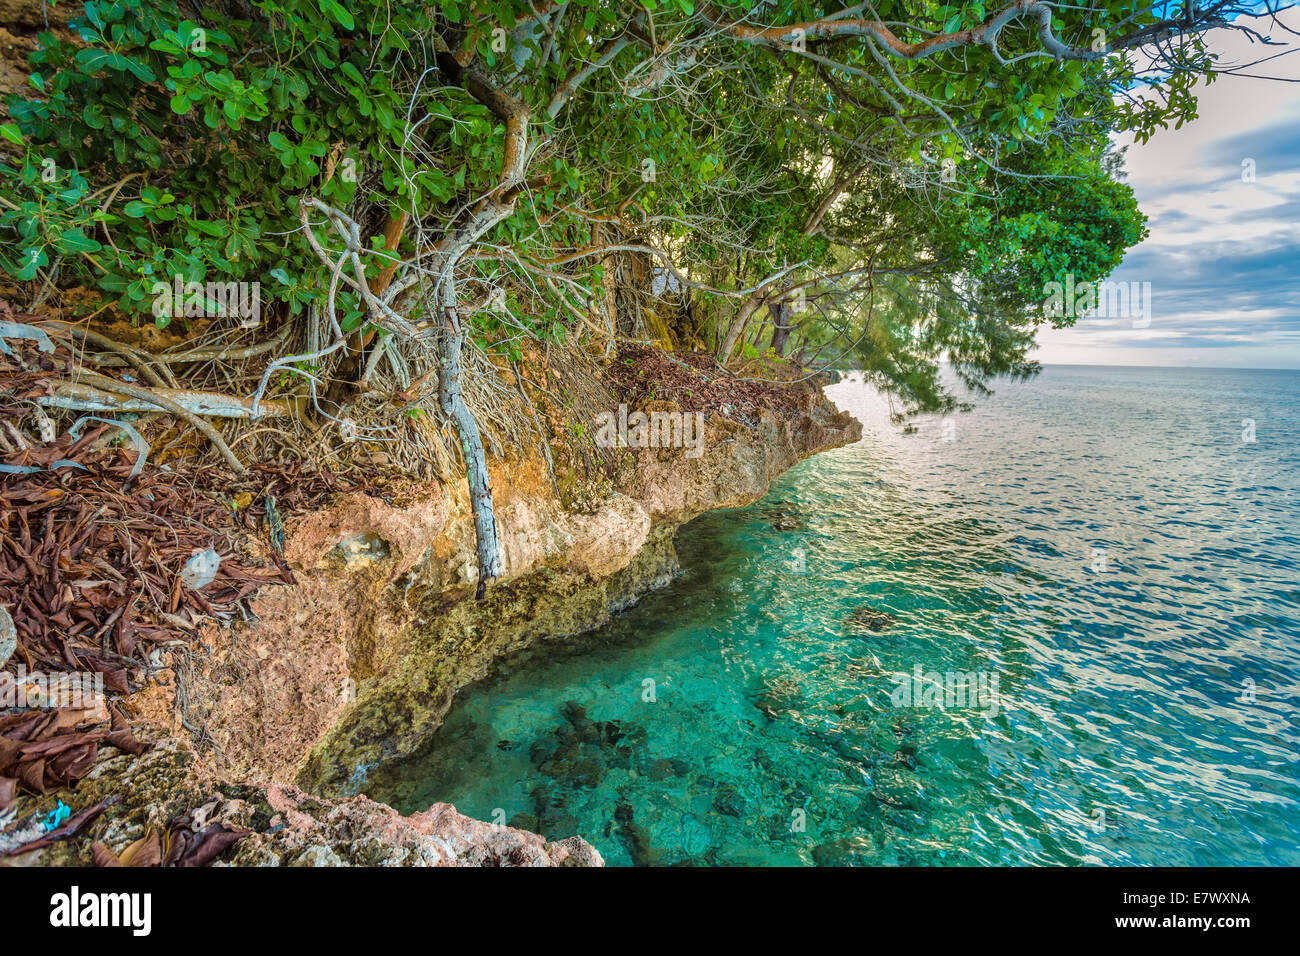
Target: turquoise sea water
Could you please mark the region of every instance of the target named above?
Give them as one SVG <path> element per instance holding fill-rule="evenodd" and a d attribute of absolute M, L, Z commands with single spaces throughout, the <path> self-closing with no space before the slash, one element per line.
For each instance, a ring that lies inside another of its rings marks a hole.
<path fill-rule="evenodd" d="M 1035 381 L 1002 385 L 971 414 L 921 423 L 913 435 L 887 424 L 883 402 L 859 382 L 840 382 L 827 393 L 867 423 L 864 441 L 801 463 L 752 508 L 703 516 L 678 533 L 683 575 L 601 631 L 508 663 L 493 680 L 463 692 L 429 754 L 384 775 L 369 792 L 410 812 L 444 800 L 473 816 L 537 828 L 552 839 L 579 833 L 597 846 L 610 864 L 1300 864 L 1300 505 L 1300 372 L 1050 367 Z"/>

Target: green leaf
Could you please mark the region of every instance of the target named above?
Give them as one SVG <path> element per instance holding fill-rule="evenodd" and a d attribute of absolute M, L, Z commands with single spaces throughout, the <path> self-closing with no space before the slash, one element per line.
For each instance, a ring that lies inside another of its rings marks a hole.
<path fill-rule="evenodd" d="M 323 11 L 329 14 L 335 21 L 346 29 L 350 31 L 354 28 L 355 24 L 354 18 L 350 12 L 334 0 L 320 0 L 320 5 Z"/>
<path fill-rule="evenodd" d="M 17 278 L 24 281 L 30 280 L 36 277 L 38 268 L 48 265 L 48 258 L 43 247 L 30 247 L 23 250 L 22 266 L 16 274 Z"/>
<path fill-rule="evenodd" d="M 226 72 L 208 71 L 204 76 L 205 82 L 211 87 L 219 92 L 228 93 L 235 88 L 236 84 L 232 75 Z"/>
<path fill-rule="evenodd" d="M 100 250 L 103 246 L 98 241 L 85 235 L 81 229 L 67 229 L 54 241 L 54 245 L 59 251 L 69 254 L 75 254 L 84 252 L 88 253 Z"/>
<path fill-rule="evenodd" d="M 152 69 L 147 64 L 137 60 L 128 58 L 124 58 L 124 67 L 143 82 L 148 83 L 152 82 L 156 79 L 156 75 Z"/>
<path fill-rule="evenodd" d="M 191 220 L 190 224 L 199 231 L 211 236 L 218 237 L 225 235 L 225 229 L 223 224 L 219 223 L 202 220 Z"/>
<path fill-rule="evenodd" d="M 23 145 L 23 139 L 18 127 L 16 124 L 9 123 L 0 125 L 0 137 L 18 145 Z"/>
<path fill-rule="evenodd" d="M 184 48 L 172 37 L 169 35 L 154 41 L 150 43 L 149 48 L 153 50 L 175 56 L 184 52 Z"/>
<path fill-rule="evenodd" d="M 102 32 L 106 25 L 104 20 L 101 15 L 98 4 L 92 3 L 85 3 L 85 10 L 87 17 L 95 27 Z"/>
<path fill-rule="evenodd" d="M 108 61 L 110 57 L 109 51 L 100 48 L 88 47 L 80 50 L 76 53 L 75 60 L 81 67 L 91 73 L 98 72 Z"/>

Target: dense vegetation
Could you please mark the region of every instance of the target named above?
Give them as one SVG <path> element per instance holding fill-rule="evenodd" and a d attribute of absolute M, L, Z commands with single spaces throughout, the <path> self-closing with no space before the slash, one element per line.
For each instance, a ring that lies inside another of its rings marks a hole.
<path fill-rule="evenodd" d="M 325 331 L 305 364 L 319 370 L 333 346 L 332 377 L 358 379 L 386 342 L 407 383 L 429 362 L 441 369 L 439 407 L 456 425 L 468 461 L 481 458 L 480 438 L 458 392 L 463 340 L 517 358 L 521 340 L 649 336 L 716 350 L 723 359 L 775 350 L 814 368 L 825 363 L 864 368 L 914 412 L 952 409 L 936 364 L 947 359 L 977 390 L 994 376 L 1032 374 L 1028 355 L 1048 280 L 1104 278 L 1145 231 L 1130 190 L 1116 179 L 1110 137 L 1127 131 L 1139 139 L 1195 116 L 1194 84 L 1215 67 L 1201 38 L 1243 11 L 1231 4 L 1188 3 L 886 0 L 873 4 L 667 0 L 443 0 L 259 0 L 87 2 L 72 37 L 44 34 L 26 97 L 11 99 L 0 203 L 0 268 L 38 290 L 80 285 L 101 290 L 123 312 L 161 323 L 156 282 L 260 282 L 272 329 L 314 314 Z"/>

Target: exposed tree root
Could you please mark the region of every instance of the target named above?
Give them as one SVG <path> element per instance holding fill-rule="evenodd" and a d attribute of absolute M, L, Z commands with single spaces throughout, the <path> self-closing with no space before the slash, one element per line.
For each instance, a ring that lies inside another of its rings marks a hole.
<path fill-rule="evenodd" d="M 107 385 L 92 386 L 79 382 L 62 382 L 57 385 L 54 395 L 38 400 L 46 407 L 85 411 L 112 412 L 155 412 L 165 410 L 166 406 L 159 399 L 172 402 L 194 415 L 236 419 L 252 418 L 250 400 L 213 392 L 175 389 L 135 389 L 130 398 L 124 399 L 108 392 L 121 392 L 124 383 L 109 379 L 119 388 L 110 389 Z M 294 406 L 282 401 L 264 401 L 259 408 L 259 417 L 291 417 L 295 415 Z"/>
<path fill-rule="evenodd" d="M 222 437 L 213 426 L 171 398 L 164 396 L 161 392 L 126 384 L 94 372 L 84 371 L 82 375 L 94 385 L 106 391 L 114 392 L 149 403 L 158 409 L 165 410 L 183 419 L 193 426 L 209 440 L 229 466 L 238 474 L 246 474 L 247 468 L 235 455 Z"/>

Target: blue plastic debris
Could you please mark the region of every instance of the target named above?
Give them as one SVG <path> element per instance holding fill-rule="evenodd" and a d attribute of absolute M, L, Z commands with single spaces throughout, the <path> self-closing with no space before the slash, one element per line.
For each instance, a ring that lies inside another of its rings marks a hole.
<path fill-rule="evenodd" d="M 43 827 L 46 832 L 50 832 L 56 829 L 71 816 L 71 812 L 69 807 L 59 800 L 56 808 L 47 815 L 42 823 Z"/>

